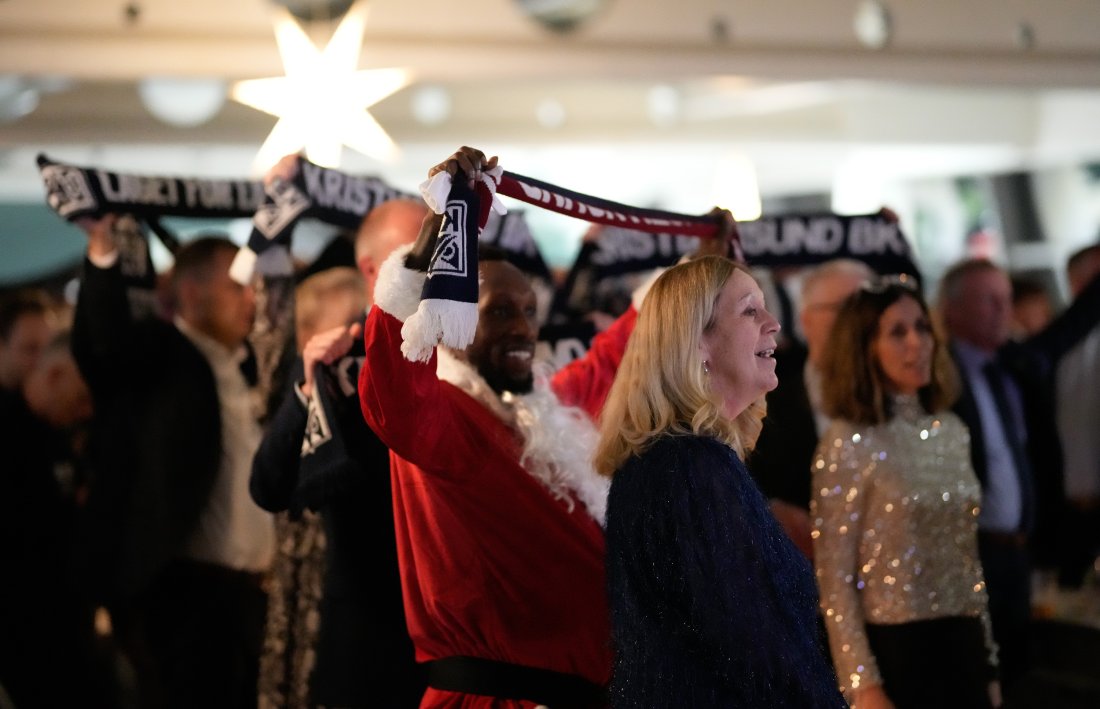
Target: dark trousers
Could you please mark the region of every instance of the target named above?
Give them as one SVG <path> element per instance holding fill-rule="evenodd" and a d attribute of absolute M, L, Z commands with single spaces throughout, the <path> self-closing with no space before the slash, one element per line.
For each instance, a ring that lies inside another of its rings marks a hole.
<path fill-rule="evenodd" d="M 236 571 L 216 565 L 190 561 L 176 561 L 162 572 L 149 590 L 134 602 L 111 610 L 120 644 L 130 659 L 137 677 L 140 702 L 144 709 L 205 707 L 232 709 L 255 709 L 257 702 L 257 681 L 267 599 L 257 575 Z"/>
<path fill-rule="evenodd" d="M 1000 664 L 1004 687 L 1007 695 L 1013 682 L 1026 672 L 1030 665 L 1029 629 L 1031 614 L 1031 560 L 1022 535 L 1012 535 L 978 532 L 979 551 L 989 595 L 989 610 L 995 639 L 1000 649 Z"/>
<path fill-rule="evenodd" d="M 884 690 L 898 709 L 986 709 L 991 706 L 987 687 L 996 674 L 989 664 L 981 621 L 977 618 L 951 617 L 891 625 L 866 624 L 867 637 L 884 681 Z"/>

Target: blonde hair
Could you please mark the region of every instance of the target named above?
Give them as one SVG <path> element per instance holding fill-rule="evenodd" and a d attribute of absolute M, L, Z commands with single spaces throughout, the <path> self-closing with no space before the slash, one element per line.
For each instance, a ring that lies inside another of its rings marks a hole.
<path fill-rule="evenodd" d="M 327 320 L 336 317 L 341 321 L 355 318 L 365 311 L 368 302 L 363 277 L 357 269 L 340 266 L 321 271 L 303 280 L 295 289 L 295 325 L 301 345 L 320 329 Z M 348 311 L 333 312 L 333 308 L 346 306 Z M 346 303 L 338 302 L 339 297 L 346 297 Z M 329 322 L 327 326 L 336 326 Z"/>
<path fill-rule="evenodd" d="M 659 436 L 692 434 L 711 436 L 724 442 L 742 456 L 754 445 L 761 429 L 765 410 L 764 398 L 760 397 L 732 420 L 722 413 L 718 399 L 709 387 L 699 348 L 703 333 L 714 324 L 717 297 L 736 269 L 748 271 L 726 258 L 708 256 L 675 266 L 659 277 L 646 297 L 601 415 L 600 436 L 594 459 L 594 468 L 601 474 L 611 476 L 632 456 L 640 454 Z"/>

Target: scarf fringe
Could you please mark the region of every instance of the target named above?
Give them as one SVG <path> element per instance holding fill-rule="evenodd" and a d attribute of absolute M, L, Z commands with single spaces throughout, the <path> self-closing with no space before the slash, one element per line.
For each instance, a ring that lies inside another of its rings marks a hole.
<path fill-rule="evenodd" d="M 476 303 L 438 299 L 425 299 L 420 302 L 416 312 L 407 319 L 401 329 L 403 355 L 411 361 L 427 362 L 431 357 L 433 350 L 439 343 L 461 351 L 473 341 L 478 321 L 478 307 Z"/>

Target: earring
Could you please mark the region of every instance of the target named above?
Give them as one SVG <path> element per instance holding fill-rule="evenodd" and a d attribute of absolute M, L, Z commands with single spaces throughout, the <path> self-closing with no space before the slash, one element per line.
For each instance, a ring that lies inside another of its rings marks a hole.
<path fill-rule="evenodd" d="M 702 364 L 703 368 L 703 371 L 705 375 L 709 375 L 709 361 L 707 360 L 703 360 Z"/>

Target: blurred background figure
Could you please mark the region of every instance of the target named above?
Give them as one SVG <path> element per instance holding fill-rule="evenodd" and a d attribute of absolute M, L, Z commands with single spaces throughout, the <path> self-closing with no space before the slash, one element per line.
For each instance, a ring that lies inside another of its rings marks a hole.
<path fill-rule="evenodd" d="M 318 658 L 318 634 L 321 623 L 321 604 L 324 591 L 326 539 L 320 515 L 311 509 L 296 509 L 293 514 L 287 511 L 289 503 L 285 498 L 277 502 L 261 499 L 274 513 L 277 541 L 270 579 L 268 607 L 259 681 L 259 708 L 264 709 L 309 707 L 326 695 L 311 691 L 311 680 Z M 296 351 L 299 357 L 307 342 L 319 332 L 353 322 L 364 313 L 367 302 L 363 277 L 356 269 L 342 266 L 315 271 L 301 282 L 294 291 Z M 268 437 L 298 441 L 289 448 L 289 484 L 295 483 L 305 416 L 304 408 L 292 387 L 286 391 L 269 424 Z M 264 457 L 265 443 L 261 442 L 258 459 L 254 459 L 250 488 L 256 490 L 257 476 L 288 474 L 283 465 L 270 470 L 271 460 Z M 300 359 L 288 378 L 288 384 L 295 385 L 302 379 Z M 294 415 L 289 428 L 285 419 L 288 407 Z"/>
<path fill-rule="evenodd" d="M 803 276 L 799 312 L 805 345 L 790 337 L 787 346 L 777 349 L 775 356 L 778 387 L 767 395 L 767 416 L 755 448 L 745 461 L 761 490 L 769 498 L 772 510 L 792 540 L 808 557 L 812 558 L 811 523 L 808 512 L 811 494 L 810 466 L 820 436 L 830 423 L 822 408 L 822 377 L 820 369 L 837 313 L 849 295 L 874 276 L 874 272 L 863 262 L 839 258 L 811 269 Z"/>
<path fill-rule="evenodd" d="M 254 707 L 266 600 L 263 578 L 275 550 L 272 518 L 250 500 L 247 487 L 252 457 L 261 437 L 244 344 L 255 320 L 254 290 L 229 278 L 229 267 L 239 249 L 229 240 L 213 236 L 195 239 L 176 252 L 172 280 L 176 308 L 174 321 L 134 318 L 126 295 L 112 215 L 81 221 L 87 237 L 87 251 L 73 331 L 73 352 L 91 391 L 96 410 L 89 446 L 91 478 L 78 539 L 80 570 L 91 594 L 110 610 L 115 636 L 133 665 L 143 707 Z"/>
<path fill-rule="evenodd" d="M 1094 325 L 1083 340 L 1063 356 L 1056 366 L 1056 398 L 1058 431 L 1063 450 L 1066 506 L 1061 542 L 1062 556 L 1060 580 L 1063 585 L 1074 587 L 1081 585 L 1087 573 L 1100 574 L 1093 566 L 1100 548 L 1100 438 L 1097 434 L 1097 423 L 1100 419 L 1100 325 Z M 1087 290 L 1094 292 L 1100 287 L 1100 243 L 1076 251 L 1067 262 L 1067 276 L 1074 305 L 1085 301 Z"/>
<path fill-rule="evenodd" d="M 940 284 L 939 306 L 961 380 L 961 393 L 953 409 L 971 431 L 971 461 L 983 489 L 979 519 L 979 547 L 988 588 L 994 632 L 1000 648 L 1006 688 L 1029 667 L 1028 626 L 1031 613 L 1031 576 L 1034 551 L 1048 555 L 1035 544 L 1051 523 L 1047 520 L 1058 506 L 1052 497 L 1060 497 L 1061 454 L 1053 424 L 1052 392 L 1041 361 L 1023 347 L 1011 348 L 1012 288 L 1008 275 L 999 267 L 986 259 L 971 259 L 956 264 L 946 272 Z"/>
<path fill-rule="evenodd" d="M 17 707 L 115 706 L 116 698 L 108 695 L 111 670 L 99 664 L 94 650 L 93 607 L 70 577 L 74 517 L 78 503 L 78 454 L 74 447 L 74 433 L 92 414 L 91 396 L 71 354 L 67 333 L 61 333 L 41 349 L 16 390 L 0 390 L 0 447 L 4 452 L 4 465 L 0 467 L 0 584 L 0 681 Z M 39 321 L 43 311 L 35 309 L 33 316 L 24 314 L 13 342 L 18 343 Z"/>
<path fill-rule="evenodd" d="M 945 348 L 934 335 L 927 307 L 911 279 L 907 281 L 878 281 L 857 291 L 839 312 L 822 365 L 824 411 L 833 421 L 819 445 L 813 466 L 815 563 L 830 646 L 842 688 L 859 709 L 883 707 L 987 707 L 1000 705 L 996 653 L 989 622 L 986 591 L 978 551 L 976 515 L 981 493 L 968 456 L 968 433 L 963 423 L 947 409 L 956 395 L 954 371 Z"/>
<path fill-rule="evenodd" d="M 417 707 L 426 683 L 414 660 L 401 595 L 387 449 L 365 423 L 355 387 L 364 353 L 360 331 L 380 263 L 398 246 L 414 241 L 426 211 L 422 203 L 396 199 L 376 208 L 362 222 L 355 241 L 359 269 L 332 268 L 305 279 L 296 292 L 296 320 L 299 357 L 290 378 L 290 386 L 254 458 L 250 487 L 253 498 L 264 508 L 277 514 L 281 539 L 261 682 L 261 707 Z M 328 348 L 336 340 L 345 345 L 338 353 Z"/>
<path fill-rule="evenodd" d="M 1042 331 L 1054 317 L 1055 309 L 1048 290 L 1039 280 L 1023 277 L 1013 277 L 1011 281 L 1012 297 L 1012 338 L 1018 340 L 1024 340 Z"/>
<path fill-rule="evenodd" d="M 0 295 L 0 389 L 9 392 L 19 392 L 23 382 L 32 369 L 54 333 L 50 316 L 50 303 L 42 292 L 34 290 L 22 290 Z"/>

